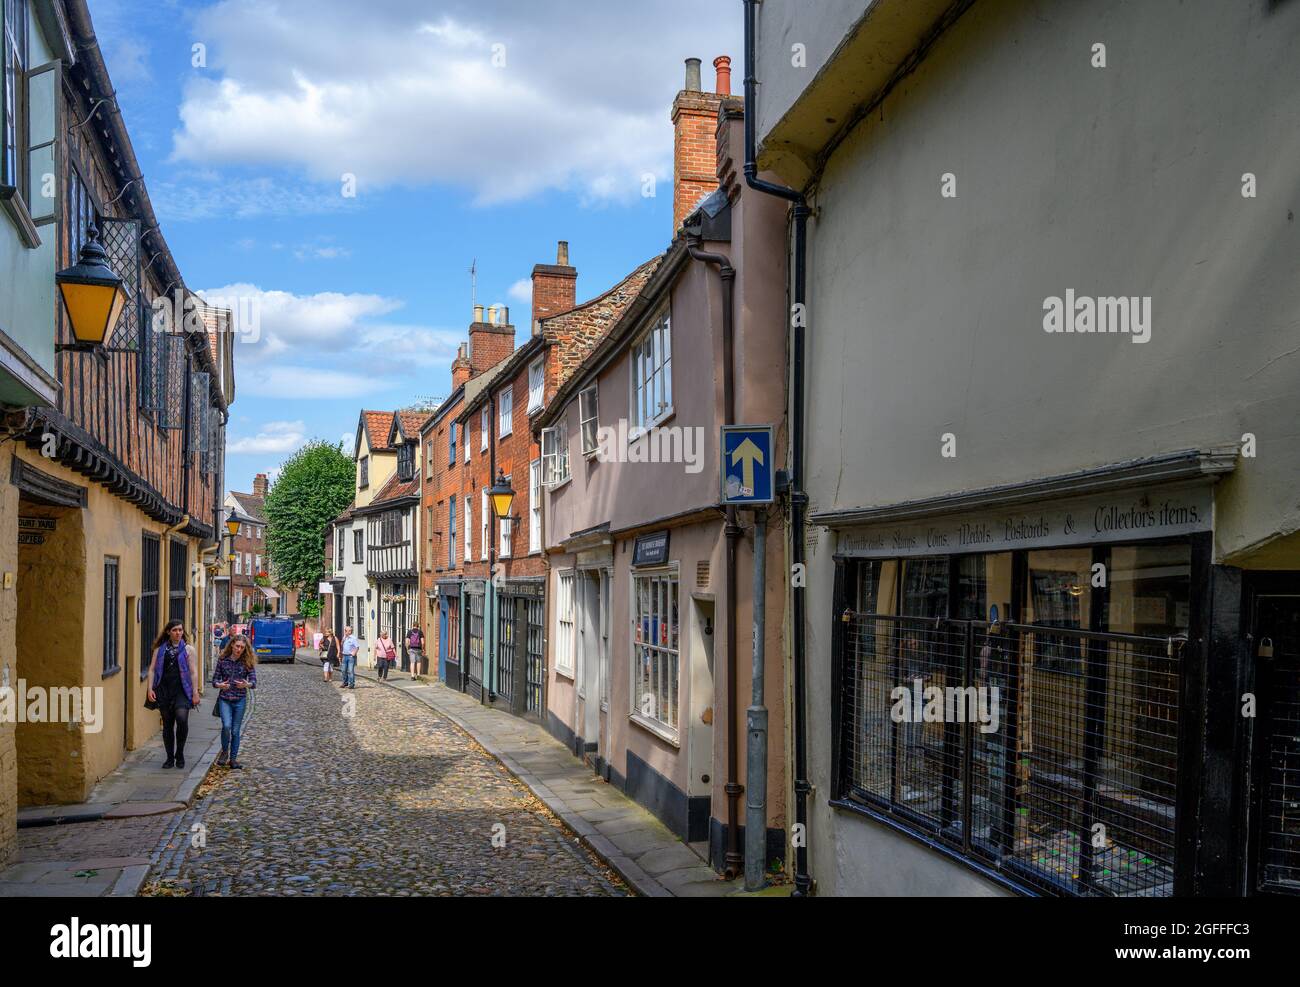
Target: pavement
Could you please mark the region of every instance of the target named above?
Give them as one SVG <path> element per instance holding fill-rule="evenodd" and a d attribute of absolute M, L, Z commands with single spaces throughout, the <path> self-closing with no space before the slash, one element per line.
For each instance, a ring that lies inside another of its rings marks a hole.
<path fill-rule="evenodd" d="M 0 897 L 59 896 L 76 897 L 135 896 L 202 782 L 220 747 L 220 720 L 210 714 L 217 697 L 215 690 L 207 689 L 199 707 L 190 713 L 185 770 L 161 769 L 165 758 L 160 731 L 140 747 L 128 753 L 122 764 L 97 784 L 84 803 L 21 808 L 18 813 L 18 849 L 0 875 Z"/>
<path fill-rule="evenodd" d="M 483 704 L 432 679 L 412 680 L 408 674 L 393 670 L 384 684 L 415 699 L 450 720 L 498 760 L 577 836 L 580 842 L 598 856 L 640 895 L 655 897 L 721 897 L 743 894 L 743 880 L 725 881 L 654 815 L 596 774 L 538 724 Z M 320 666 L 314 650 L 299 651 L 300 661 Z M 358 677 L 378 681 L 373 668 L 358 668 Z"/>

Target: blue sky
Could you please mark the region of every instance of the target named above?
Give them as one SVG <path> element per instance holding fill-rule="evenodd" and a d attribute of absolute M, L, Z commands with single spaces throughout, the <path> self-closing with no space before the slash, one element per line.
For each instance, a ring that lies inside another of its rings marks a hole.
<path fill-rule="evenodd" d="M 671 100 L 681 86 L 685 57 L 702 57 L 706 87 L 713 82 L 712 57 L 731 54 L 735 81 L 741 78 L 741 3 L 730 0 L 659 0 L 653 5 L 581 0 L 343 0 L 89 0 L 96 30 L 162 229 L 190 288 L 257 306 L 258 339 L 242 338 L 236 348 L 236 389 L 228 440 L 227 486 L 248 491 L 254 473 L 270 471 L 311 437 L 350 442 L 360 408 L 395 408 L 448 393 L 450 361 L 471 317 L 469 264 L 478 265 L 478 302 L 508 304 L 521 343 L 528 332 L 527 279 L 534 263 L 553 263 L 556 240 L 568 239 L 581 300 L 594 296 L 666 246 L 671 236 Z M 355 176 L 355 196 L 345 196 L 345 176 Z M 653 196 L 642 195 L 647 174 L 655 177 Z"/>

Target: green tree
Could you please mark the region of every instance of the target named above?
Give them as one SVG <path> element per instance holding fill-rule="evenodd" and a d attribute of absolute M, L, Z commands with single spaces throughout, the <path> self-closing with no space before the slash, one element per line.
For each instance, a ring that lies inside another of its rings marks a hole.
<path fill-rule="evenodd" d="M 302 611 L 306 613 L 309 601 L 316 600 L 318 583 L 325 570 L 324 543 L 327 525 L 352 502 L 354 494 L 354 463 L 341 451 L 341 445 L 316 440 L 307 444 L 284 463 L 265 500 L 264 510 L 267 521 L 266 542 L 269 557 L 279 580 L 284 586 L 302 591 Z"/>

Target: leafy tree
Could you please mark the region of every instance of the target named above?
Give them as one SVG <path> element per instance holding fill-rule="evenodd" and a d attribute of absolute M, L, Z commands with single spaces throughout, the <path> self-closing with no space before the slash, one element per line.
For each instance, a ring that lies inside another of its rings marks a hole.
<path fill-rule="evenodd" d="M 268 555 L 280 582 L 289 588 L 301 590 L 304 613 L 307 602 L 316 598 L 317 585 L 325 570 L 324 543 L 327 524 L 350 504 L 354 495 L 354 463 L 342 452 L 341 445 L 315 440 L 306 445 L 286 461 L 266 497 L 264 510 L 267 521 L 266 542 Z"/>

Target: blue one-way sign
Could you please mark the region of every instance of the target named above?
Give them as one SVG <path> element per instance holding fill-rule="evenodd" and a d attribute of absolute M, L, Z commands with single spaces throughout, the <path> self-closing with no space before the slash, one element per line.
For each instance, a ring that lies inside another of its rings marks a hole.
<path fill-rule="evenodd" d="M 774 498 L 774 480 L 773 431 L 771 426 L 723 426 L 721 435 L 722 467 L 722 502 L 726 504 L 758 504 L 771 503 Z"/>

